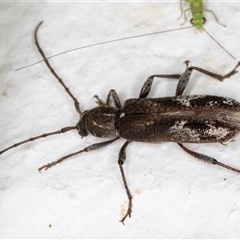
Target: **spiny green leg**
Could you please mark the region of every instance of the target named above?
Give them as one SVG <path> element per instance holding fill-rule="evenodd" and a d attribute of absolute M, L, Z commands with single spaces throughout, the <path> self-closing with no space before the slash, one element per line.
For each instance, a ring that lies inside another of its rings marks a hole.
<path fill-rule="evenodd" d="M 183 13 L 183 9 L 182 2 L 185 0 L 181 0 L 179 1 L 180 3 L 181 14 L 180 17 L 177 19 L 180 19 L 182 17 Z"/>
<path fill-rule="evenodd" d="M 212 10 L 204 8 L 205 11 L 212 13 L 214 17 L 218 24 L 223 25 L 221 26 L 225 27 L 227 26 L 223 24 L 219 22 L 219 21 L 216 15 Z"/>
<path fill-rule="evenodd" d="M 187 20 L 186 13 L 186 12 L 192 9 L 190 8 L 186 8 L 188 9 L 183 10 L 183 6 L 182 5 L 184 0 L 180 0 L 180 4 L 181 14 L 179 18 L 178 17 L 178 21 L 184 14 L 184 21 L 181 25 L 182 27 L 183 23 L 184 25 Z"/>
<path fill-rule="evenodd" d="M 187 20 L 186 12 L 192 10 L 189 8 L 185 9 L 183 12 L 184 17 L 184 21 L 181 25 L 180 23 L 181 26 L 185 24 Z"/>

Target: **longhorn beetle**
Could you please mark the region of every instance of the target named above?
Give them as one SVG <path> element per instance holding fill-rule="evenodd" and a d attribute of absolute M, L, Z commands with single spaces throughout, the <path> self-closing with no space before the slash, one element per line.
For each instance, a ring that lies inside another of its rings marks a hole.
<path fill-rule="evenodd" d="M 149 77 L 145 82 L 142 87 L 138 98 L 126 100 L 122 107 L 120 100 L 115 90 L 110 90 L 105 103 L 97 95 L 93 96 L 96 98 L 98 106 L 90 110 L 81 111 L 77 100 L 51 66 L 47 59 L 38 42 L 37 35 L 41 23 L 36 27 L 35 34 L 35 42 L 40 53 L 45 60 L 47 66 L 72 99 L 76 110 L 80 114 L 80 119 L 75 126 L 69 126 L 57 131 L 45 133 L 14 144 L 0 152 L 1 154 L 13 148 L 31 141 L 48 136 L 63 133 L 76 128 L 81 137 L 85 137 L 90 134 L 96 137 L 111 139 L 100 143 L 93 144 L 78 151 L 65 156 L 53 162 L 47 164 L 39 168 L 39 172 L 46 170 L 56 165 L 73 156 L 105 147 L 122 138 L 127 139 L 119 151 L 118 163 L 126 192 L 129 200 L 127 212 L 120 221 L 123 223 L 127 217 L 131 217 L 132 211 L 132 195 L 129 189 L 124 172 L 123 165 L 126 159 L 126 150 L 131 141 L 158 143 L 163 141 L 168 142 L 175 142 L 186 152 L 199 160 L 220 166 L 227 169 L 240 173 L 240 170 L 222 163 L 213 158 L 190 150 L 183 145 L 183 143 L 210 143 L 217 142 L 225 144 L 234 139 L 240 132 L 240 103 L 231 98 L 207 95 L 182 95 L 187 85 L 193 69 L 221 81 L 235 74 L 240 62 L 227 74 L 222 76 L 198 67 L 190 66 L 190 62 L 186 61 L 186 70 L 181 74 L 156 74 Z M 178 79 L 178 83 L 175 96 L 171 97 L 157 98 L 147 98 L 155 78 L 161 78 Z"/>

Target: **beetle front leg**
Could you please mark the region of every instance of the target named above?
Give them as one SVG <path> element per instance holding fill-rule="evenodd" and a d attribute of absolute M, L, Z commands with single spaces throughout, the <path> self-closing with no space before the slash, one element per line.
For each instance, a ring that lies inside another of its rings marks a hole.
<path fill-rule="evenodd" d="M 121 222 L 124 224 L 125 219 L 129 216 L 129 218 L 131 217 L 132 209 L 132 198 L 133 198 L 128 187 L 126 179 L 123 168 L 123 165 L 126 159 L 126 149 L 128 145 L 131 141 L 126 141 L 120 150 L 119 155 L 118 162 L 124 185 L 128 198 L 129 202 L 128 204 L 128 208 L 126 214 L 124 216 L 120 221 Z"/>
<path fill-rule="evenodd" d="M 116 138 L 103 142 L 98 143 L 90 145 L 91 146 L 85 147 L 85 148 L 78 151 L 65 156 L 53 162 L 47 164 L 39 168 L 38 171 L 41 172 L 42 170 L 46 170 L 58 164 L 59 164 L 69 158 L 76 155 L 80 154 L 84 152 L 88 152 L 100 149 L 104 147 L 109 145 L 119 139 L 119 137 L 116 137 Z"/>
<path fill-rule="evenodd" d="M 97 95 L 93 95 L 95 96 L 93 97 L 97 99 L 96 104 L 97 102 L 98 106 L 110 106 L 110 99 L 112 98 L 114 104 L 116 108 L 121 108 L 121 105 L 119 97 L 116 91 L 112 89 L 112 90 L 109 91 L 106 101 L 106 103 L 103 102 L 105 101 L 102 101 Z"/>
<path fill-rule="evenodd" d="M 119 97 L 116 91 L 112 89 L 113 90 L 110 90 L 107 97 L 106 104 L 108 106 L 110 106 L 110 99 L 111 97 L 116 108 L 120 108 L 122 107 L 120 101 Z"/>
<path fill-rule="evenodd" d="M 240 173 L 240 170 L 224 164 L 220 162 L 213 158 L 206 155 L 195 152 L 191 150 L 190 150 L 184 146 L 180 143 L 177 144 L 186 152 L 192 156 L 198 159 L 199 160 L 209 163 L 220 166 L 222 167 L 238 173 Z"/>

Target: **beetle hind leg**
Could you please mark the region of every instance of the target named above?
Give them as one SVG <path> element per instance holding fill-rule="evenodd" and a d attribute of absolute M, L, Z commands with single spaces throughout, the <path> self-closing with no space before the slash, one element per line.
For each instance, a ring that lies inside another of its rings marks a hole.
<path fill-rule="evenodd" d="M 186 152 L 192 156 L 204 162 L 210 163 L 227 169 L 235 172 L 240 173 L 240 170 L 227 165 L 222 163 L 223 162 L 220 162 L 213 158 L 203 154 L 195 152 L 194 151 L 190 150 L 184 146 L 180 143 L 177 144 Z"/>
<path fill-rule="evenodd" d="M 216 80 L 222 81 L 227 78 L 229 78 L 238 72 L 237 69 L 240 65 L 240 62 L 238 62 L 236 66 L 228 73 L 224 75 L 220 75 L 209 71 L 195 66 L 192 66 L 189 68 L 200 72 L 213 78 L 218 79 Z"/>

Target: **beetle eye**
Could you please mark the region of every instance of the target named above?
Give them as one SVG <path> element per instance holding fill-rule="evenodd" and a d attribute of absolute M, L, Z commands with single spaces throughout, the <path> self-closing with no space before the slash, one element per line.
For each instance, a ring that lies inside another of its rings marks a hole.
<path fill-rule="evenodd" d="M 194 25 L 194 20 L 193 17 L 190 21 L 191 24 Z"/>
<path fill-rule="evenodd" d="M 83 137 L 87 136 L 88 134 L 88 132 L 83 122 L 81 120 L 77 125 L 78 133 Z"/>

